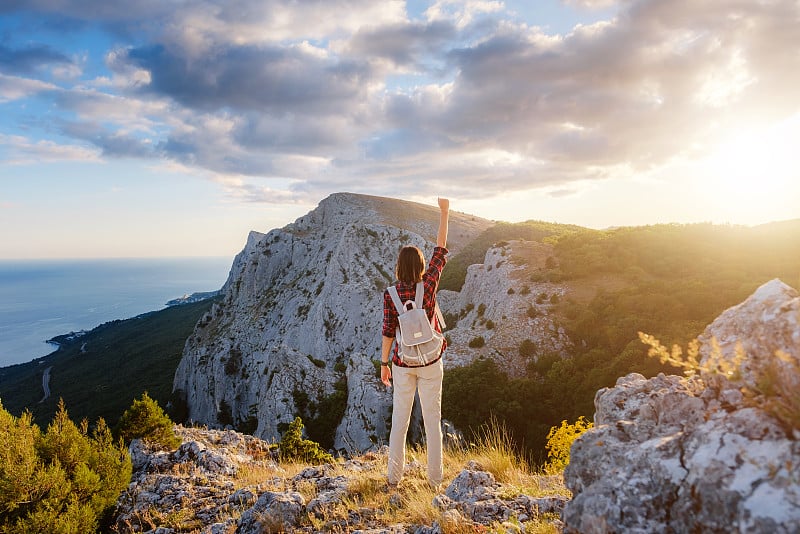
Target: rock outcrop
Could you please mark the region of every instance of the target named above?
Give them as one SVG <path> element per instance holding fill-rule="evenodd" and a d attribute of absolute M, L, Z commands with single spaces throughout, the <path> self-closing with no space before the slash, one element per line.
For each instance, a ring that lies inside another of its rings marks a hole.
<path fill-rule="evenodd" d="M 543 476 L 538 486 L 551 495 L 544 497 L 526 495 L 496 481 L 493 475 L 472 461 L 439 493 L 431 492 L 430 501 L 418 505 L 429 507 L 428 522 L 416 524 L 394 522 L 388 510 L 402 508 L 409 492 L 385 492 L 375 486 L 385 482 L 388 449 L 336 463 L 317 466 L 283 466 L 275 459 L 268 443 L 257 438 L 232 431 L 177 427 L 176 432 L 184 441 L 176 451 L 165 451 L 151 448 L 136 439 L 130 447 L 134 468 L 131 484 L 118 500 L 114 521 L 115 531 L 122 533 L 173 534 L 190 531 L 205 534 L 261 534 L 265 532 L 381 532 L 442 534 L 442 523 L 449 522 L 478 531 L 486 531 L 488 526 L 507 523 L 510 531 L 520 531 L 528 521 L 552 521 L 563 507 L 567 497 L 558 495 L 560 480 Z M 424 469 L 413 461 L 407 469 L 417 472 L 419 480 L 426 479 Z M 373 496 L 364 503 L 363 492 L 371 492 Z"/>
<path fill-rule="evenodd" d="M 776 279 L 764 285 L 743 303 L 724 312 L 700 336 L 701 371 L 692 378 L 660 375 L 649 380 L 635 373 L 619 379 L 614 387 L 598 391 L 595 398 L 595 427 L 574 442 L 564 481 L 575 496 L 562 513 L 566 532 L 595 533 L 628 532 L 654 533 L 704 532 L 792 533 L 800 531 L 800 397 L 800 294 Z"/>
<path fill-rule="evenodd" d="M 201 320 L 187 343 L 174 379 L 173 390 L 187 402 L 189 420 L 213 426 L 244 429 L 267 440 L 278 440 L 284 427 L 299 413 L 310 428 L 320 429 L 334 421 L 329 439 L 312 435 L 326 447 L 353 453 L 373 449 L 386 441 L 392 394 L 379 382 L 375 362 L 379 355 L 383 289 L 392 282 L 398 245 L 415 245 L 430 254 L 436 239 L 438 208 L 396 200 L 342 193 L 329 196 L 317 208 L 286 227 L 266 233 L 251 232 L 244 250 L 235 258 L 220 302 Z M 449 247 L 453 253 L 492 223 L 451 211 Z"/>
<path fill-rule="evenodd" d="M 486 253 L 483 263 L 468 266 L 464 287 L 460 292 L 441 290 L 439 296 L 442 308 L 459 317 L 458 323 L 449 325 L 448 335 L 453 342 L 447 353 L 445 368 L 467 365 L 479 357 L 491 358 L 512 377 L 525 376 L 530 358 L 520 355 L 519 346 L 525 339 L 536 345 L 538 354 L 555 354 L 565 358 L 571 353 L 572 343 L 551 312 L 551 297 L 562 298 L 567 290 L 564 285 L 544 282 L 534 283 L 524 274 L 527 270 L 525 265 L 516 263 L 511 258 L 519 242 L 511 242 L 492 247 Z M 485 346 L 478 350 L 470 348 L 470 341 L 479 336 L 484 338 Z M 540 297 L 546 295 L 547 300 Z"/>

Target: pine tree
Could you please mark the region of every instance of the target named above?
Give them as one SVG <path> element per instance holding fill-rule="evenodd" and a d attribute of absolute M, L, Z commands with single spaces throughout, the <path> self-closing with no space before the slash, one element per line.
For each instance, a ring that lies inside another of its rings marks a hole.
<path fill-rule="evenodd" d="M 47 532 L 57 534 L 88 533 L 96 531 L 101 518 L 114 504 L 120 493 L 129 483 L 132 471 L 130 458 L 122 443 L 115 443 L 104 421 L 100 419 L 90 437 L 86 419 L 78 427 L 70 420 L 62 399 L 54 418 L 44 433 L 32 422 L 31 414 L 26 412 L 17 419 L 0 406 L 0 531 L 6 533 Z"/>
<path fill-rule="evenodd" d="M 282 460 L 287 461 L 296 460 L 316 464 L 328 463 L 333 461 L 332 455 L 323 450 L 318 443 L 302 438 L 304 426 L 300 417 L 296 417 L 282 436 L 280 443 L 280 456 Z"/>
<path fill-rule="evenodd" d="M 121 416 L 118 426 L 120 437 L 127 443 L 138 438 L 150 443 L 169 449 L 174 449 L 181 445 L 181 439 L 175 434 L 172 421 L 154 399 L 153 400 L 145 391 L 140 399 L 135 399 L 132 404 Z"/>

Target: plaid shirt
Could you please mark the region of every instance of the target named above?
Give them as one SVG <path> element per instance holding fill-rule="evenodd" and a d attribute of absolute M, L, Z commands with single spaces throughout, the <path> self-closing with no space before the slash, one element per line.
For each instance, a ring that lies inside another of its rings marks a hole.
<path fill-rule="evenodd" d="M 427 269 L 423 276 L 424 290 L 423 307 L 437 332 L 442 332 L 438 319 L 435 315 L 436 294 L 441 273 L 447 261 L 446 255 L 449 251 L 445 248 L 436 246 Z M 398 314 L 387 288 L 384 292 L 383 324 L 382 335 L 391 338 L 395 338 L 398 325 Z M 404 302 L 415 299 L 416 285 L 397 281 L 396 286 L 400 300 Z M 407 367 L 401 363 L 398 354 L 398 347 L 395 341 L 392 353 L 392 361 L 396 366 Z M 442 348 L 442 353 L 446 347 L 446 340 Z"/>

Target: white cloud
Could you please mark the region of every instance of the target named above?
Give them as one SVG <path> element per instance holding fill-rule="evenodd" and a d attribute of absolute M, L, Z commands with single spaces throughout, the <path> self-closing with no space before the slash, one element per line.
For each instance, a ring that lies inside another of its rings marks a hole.
<path fill-rule="evenodd" d="M 800 61 L 796 27 L 800 6 L 791 0 L 768 2 L 620 1 L 613 19 L 575 27 L 569 34 L 555 35 L 506 15 L 504 4 L 496 1 L 442 0 L 432 3 L 422 20 L 408 20 L 404 2 L 374 2 L 366 0 L 306 1 L 188 1 L 178 10 L 155 1 L 138 3 L 125 13 L 116 13 L 96 1 L 51 3 L 33 0 L 47 14 L 70 9 L 75 17 L 134 26 L 146 38 L 104 52 L 109 73 L 63 91 L 44 81 L 0 75 L 0 101 L 7 102 L 48 91 L 65 116 L 55 122 L 69 135 L 98 147 L 106 155 L 143 157 L 241 181 L 227 182 L 232 198 L 279 201 L 344 189 L 391 194 L 399 184 L 411 195 L 434 183 L 463 193 L 547 188 L 555 194 L 573 189 L 574 182 L 651 171 L 679 158 L 689 158 L 729 130 L 777 120 L 800 110 Z M 608 7 L 609 1 L 574 0 L 569 5 L 588 8 Z M 290 190 L 282 197 L 278 186 L 261 181 L 278 179 Z"/>
<path fill-rule="evenodd" d="M 71 161 L 100 162 L 100 154 L 98 150 L 77 145 L 61 144 L 45 140 L 35 141 L 22 136 L 0 134 L 0 146 L 5 147 L 6 155 L 4 163 L 11 165 L 25 165 L 46 162 Z"/>
<path fill-rule="evenodd" d="M 5 75 L 0 72 L 0 103 L 27 98 L 35 95 L 41 92 L 57 89 L 56 85 L 33 79 Z"/>

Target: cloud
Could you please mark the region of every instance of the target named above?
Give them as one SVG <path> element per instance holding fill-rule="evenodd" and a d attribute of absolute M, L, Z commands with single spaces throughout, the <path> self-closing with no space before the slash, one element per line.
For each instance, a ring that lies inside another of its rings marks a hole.
<path fill-rule="evenodd" d="M 451 22 L 447 21 L 419 22 L 403 21 L 396 24 L 381 26 L 370 26 L 361 29 L 349 40 L 343 51 L 349 54 L 369 58 L 379 58 L 388 60 L 398 66 L 411 66 L 428 70 L 426 63 L 434 59 L 436 54 L 441 54 L 445 51 L 447 46 L 457 35 L 457 30 Z"/>
<path fill-rule="evenodd" d="M 41 67 L 48 65 L 71 65 L 72 61 L 68 57 L 61 53 L 46 45 L 45 44 L 30 44 L 20 48 L 11 48 L 0 44 L 0 70 L 13 74 L 29 74 Z"/>
<path fill-rule="evenodd" d="M 356 60 L 329 59 L 309 52 L 307 48 L 296 46 L 219 46 L 209 55 L 189 62 L 177 51 L 161 45 L 130 49 L 127 54 L 128 63 L 149 73 L 150 83 L 141 87 L 140 92 L 148 92 L 171 98 L 185 106 L 205 111 L 226 108 L 246 111 L 251 110 L 268 113 L 327 114 L 336 113 L 344 106 L 362 99 L 370 82 L 370 66 Z"/>
<path fill-rule="evenodd" d="M 5 102 L 22 99 L 41 92 L 55 90 L 57 87 L 49 83 L 34 79 L 22 78 L 23 77 L 10 76 L 0 73 L 0 103 Z"/>
<path fill-rule="evenodd" d="M 590 9 L 590 10 L 607 8 L 621 3 L 620 0 L 561 0 L 566 5 L 582 9 Z"/>
<path fill-rule="evenodd" d="M 33 0 L 16 8 L 54 19 L 102 25 L 119 37 L 114 48 L 103 52 L 108 73 L 58 89 L 34 75 L 42 65 L 67 67 L 74 64 L 48 46 L 6 45 L 6 53 L 27 78 L 0 75 L 0 101 L 10 102 L 34 94 L 46 95 L 63 115 L 52 122 L 62 135 L 96 146 L 96 155 L 150 159 L 218 174 L 232 197 L 244 201 L 287 202 L 340 190 L 415 195 L 437 186 L 446 194 L 472 196 L 545 187 L 555 196 L 573 190 L 575 182 L 648 172 L 680 158 L 693 158 L 731 129 L 774 120 L 800 111 L 800 52 L 796 34 L 800 5 L 788 0 L 767 3 L 628 0 L 617 2 L 614 19 L 576 27 L 568 34 L 552 34 L 505 12 L 501 1 L 438 0 L 418 20 L 407 17 L 404 3 L 361 0 L 267 1 L 186 1 L 179 10 L 162 1 L 133 2 L 128 10 L 112 9 L 99 0 Z M 600 0 L 571 0 L 570 7 L 599 8 L 612 3 Z M 263 180 L 280 180 L 285 188 Z"/>
<path fill-rule="evenodd" d="M 11 165 L 22 165 L 46 162 L 74 161 L 99 162 L 100 158 L 98 151 L 83 146 L 58 144 L 52 141 L 42 140 L 35 141 L 22 136 L 0 134 L 0 146 L 4 147 L 7 153 L 4 163 Z"/>

